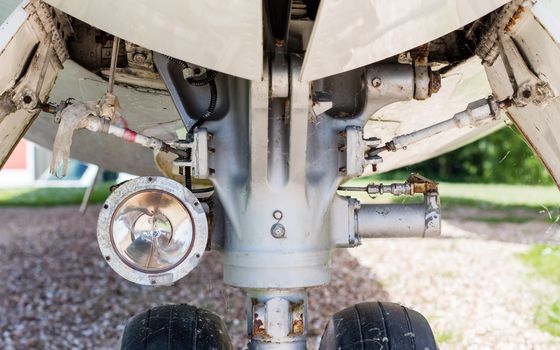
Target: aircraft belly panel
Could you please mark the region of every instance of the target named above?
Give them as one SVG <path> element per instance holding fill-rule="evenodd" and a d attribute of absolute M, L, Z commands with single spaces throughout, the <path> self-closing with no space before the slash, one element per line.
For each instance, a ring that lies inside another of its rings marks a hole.
<path fill-rule="evenodd" d="M 308 47 L 301 76 L 303 80 L 310 81 L 370 64 L 411 49 L 442 36 L 467 24 L 505 4 L 509 0 L 425 0 L 421 1 L 399 0 L 355 0 L 351 1 L 331 0 L 322 0 Z"/>
<path fill-rule="evenodd" d="M 262 2 L 257 0 L 208 0 L 204 1 L 194 0 L 169 0 L 156 2 L 151 0 L 45 0 L 51 5 L 95 27 L 133 43 L 167 55 L 222 72 L 248 79 L 260 80 L 262 75 L 263 40 L 262 35 Z"/>

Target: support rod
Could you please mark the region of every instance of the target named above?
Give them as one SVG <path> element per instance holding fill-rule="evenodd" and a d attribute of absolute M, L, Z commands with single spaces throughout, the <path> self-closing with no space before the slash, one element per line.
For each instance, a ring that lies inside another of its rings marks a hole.
<path fill-rule="evenodd" d="M 120 41 L 119 37 L 114 36 L 113 43 L 111 61 L 110 69 L 108 86 L 107 91 L 108 94 L 113 94 L 114 86 L 115 74 L 117 65 L 118 57 L 118 53 Z"/>
<path fill-rule="evenodd" d="M 499 114 L 500 106 L 491 95 L 490 97 L 486 98 L 470 103 L 465 110 L 456 114 L 451 118 L 441 122 L 405 135 L 397 136 L 383 146 L 370 151 L 369 155 L 373 156 L 385 151 L 395 151 L 406 148 L 411 145 L 425 139 L 455 128 L 474 127 L 480 126 L 492 120 L 496 120 Z"/>

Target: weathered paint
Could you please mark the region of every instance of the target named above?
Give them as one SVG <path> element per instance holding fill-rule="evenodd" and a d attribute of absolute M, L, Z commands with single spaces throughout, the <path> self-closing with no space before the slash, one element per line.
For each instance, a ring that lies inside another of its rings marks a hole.
<path fill-rule="evenodd" d="M 262 2 L 258 0 L 171 0 L 156 2 L 149 0 L 45 0 L 51 5 L 93 26 L 133 43 L 167 55 L 222 72 L 248 79 L 260 80 L 262 75 L 263 40 L 262 35 Z"/>
<path fill-rule="evenodd" d="M 19 6 L 0 28 L 0 79 L 0 94 L 8 94 L 12 98 L 23 89 L 36 92 L 39 100 L 43 101 L 47 100 L 59 70 L 61 68 L 59 58 L 53 54 L 53 48 L 46 39 L 53 36 L 45 31 L 46 29 L 37 16 L 34 5 L 38 2 L 23 3 L 24 8 Z M 14 112 L 9 108 L 3 110 L 11 113 L 0 117 L 0 168 L 11 153 L 16 144 L 27 130 L 37 115 L 39 111 L 20 109 Z M 29 66 L 24 65 L 31 57 L 31 62 Z M 51 26 L 50 30 L 55 30 Z"/>
<path fill-rule="evenodd" d="M 522 133 L 529 144 L 548 170 L 560 188 L 560 133 L 557 132 L 560 128 L 560 67 L 557 62 L 560 55 L 560 44 L 553 34 L 560 32 L 560 6 L 544 1 L 535 9 L 519 11 L 519 16 L 509 28 L 509 34 L 514 41 L 525 63 L 536 76 L 547 83 L 556 96 L 539 105 L 532 103 L 523 106 L 512 104 L 508 109 L 509 116 Z M 494 92 L 498 99 L 505 99 L 515 94 L 505 67 L 503 57 L 499 57 L 493 65 L 486 67 L 488 78 Z M 524 67 L 513 66 L 513 71 L 524 69 Z M 542 12 L 545 7 L 547 11 Z"/>

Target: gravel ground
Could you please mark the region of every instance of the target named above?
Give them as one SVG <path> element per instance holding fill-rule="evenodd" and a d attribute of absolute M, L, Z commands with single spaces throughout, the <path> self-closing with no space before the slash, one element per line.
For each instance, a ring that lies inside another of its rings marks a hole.
<path fill-rule="evenodd" d="M 135 285 L 121 278 L 109 268 L 100 255 L 97 245 L 95 231 L 98 208 L 91 208 L 85 216 L 78 215 L 77 208 L 56 208 L 52 209 L 0 209 L 0 279 L 0 308 L 5 313 L 0 319 L 0 349 L 115 349 L 127 318 L 143 310 L 160 304 L 187 303 L 212 310 L 223 316 L 235 346 L 242 348 L 246 344 L 244 295 L 240 290 L 223 285 L 220 257 L 218 253 L 206 253 L 200 265 L 190 274 L 171 287 L 147 287 Z M 310 342 L 315 343 L 322 332 L 328 316 L 338 310 L 340 305 L 351 304 L 370 299 L 388 299 L 387 295 L 376 281 L 371 279 L 370 271 L 360 266 L 348 252 L 340 251 L 335 254 L 333 264 L 338 267 L 333 271 L 333 281 L 329 286 L 311 290 L 309 299 L 311 334 Z M 351 275 L 352 285 L 347 284 Z"/>
<path fill-rule="evenodd" d="M 526 268 L 514 256 L 527 248 L 525 244 L 511 242 L 513 237 L 523 237 L 525 243 L 550 240 L 558 229 L 542 223 L 533 222 L 522 224 L 487 224 L 464 219 L 478 214 L 469 209 L 446 216 L 459 218 L 444 223 L 444 232 L 448 239 L 426 240 L 377 240 L 352 251 L 337 251 L 333 260 L 333 282 L 328 286 L 311 290 L 309 299 L 311 335 L 310 345 L 316 344 L 328 316 L 345 306 L 364 300 L 392 300 L 416 308 L 429 318 L 436 333 L 447 335 L 441 349 L 560 349 L 560 340 L 540 331 L 531 323 L 538 292 L 551 287 L 540 282 L 528 283 Z M 195 271 L 171 287 L 159 288 L 138 286 L 122 279 L 108 267 L 99 254 L 95 234 L 95 228 L 98 208 L 92 208 L 82 217 L 74 207 L 45 209 L 0 209 L 0 307 L 4 314 L 0 318 L 0 349 L 114 349 L 127 318 L 147 308 L 168 303 L 189 303 L 212 310 L 223 316 L 235 345 L 242 348 L 245 343 L 244 296 L 239 290 L 223 285 L 220 258 L 217 253 L 207 253 Z"/>
<path fill-rule="evenodd" d="M 416 309 L 427 317 L 434 331 L 443 341 L 439 343 L 441 350 L 456 349 L 493 349 L 497 350 L 524 349 L 560 349 L 560 339 L 540 331 L 533 323 L 534 314 L 541 295 L 559 294 L 558 288 L 541 279 L 531 277 L 531 272 L 516 256 L 526 251 L 529 243 L 542 242 L 558 242 L 557 238 L 560 233 L 560 225 L 551 225 L 541 221 L 518 224 L 505 223 L 490 224 L 467 220 L 470 218 L 490 215 L 473 209 L 462 209 L 446 214 L 456 219 L 444 221 L 442 229 L 443 236 L 439 239 L 412 239 L 392 240 L 386 239 L 371 241 L 349 252 L 365 267 L 375 270 L 374 278 L 383 282 L 384 289 L 390 295 L 391 300 Z"/>

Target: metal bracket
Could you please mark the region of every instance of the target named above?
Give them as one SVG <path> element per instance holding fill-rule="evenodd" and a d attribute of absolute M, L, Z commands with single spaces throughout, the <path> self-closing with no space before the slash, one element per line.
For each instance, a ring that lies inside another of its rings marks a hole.
<path fill-rule="evenodd" d="M 16 105 L 20 108 L 30 111 L 36 110 L 41 104 L 39 96 L 41 91 L 49 63 L 53 54 L 52 49 L 52 34 L 49 34 L 45 42 L 42 42 L 33 59 L 33 64 L 23 80 L 14 88 L 14 95 L 13 99 Z"/>
<path fill-rule="evenodd" d="M 346 150 L 346 164 L 345 171 L 346 175 L 354 177 L 362 175 L 366 166 L 369 165 L 374 165 L 382 162 L 382 158 L 376 155 L 368 155 L 369 151 L 380 145 L 381 141 L 380 139 L 374 137 L 370 138 L 364 138 L 363 129 L 357 126 L 348 126 L 344 133 L 346 137 L 346 144 L 344 149 Z"/>
<path fill-rule="evenodd" d="M 270 96 L 278 98 L 285 98 L 289 97 L 289 88 L 290 84 L 289 77 L 290 73 L 288 61 L 285 55 L 278 55 L 273 58 L 271 62 L 270 73 Z"/>
<path fill-rule="evenodd" d="M 174 164 L 180 168 L 188 167 L 192 167 L 192 177 L 200 179 L 208 179 L 210 172 L 208 160 L 208 144 L 209 132 L 204 128 L 198 128 L 194 133 L 192 142 L 182 141 L 176 141 L 171 143 L 170 145 L 175 148 L 185 150 L 191 150 L 191 157 L 190 161 L 183 157 L 175 159 Z"/>
<path fill-rule="evenodd" d="M 514 41 L 509 35 L 500 34 L 500 49 L 506 70 L 508 75 L 514 92 L 512 97 L 515 106 L 522 107 L 532 103 L 538 106 L 542 106 L 546 105 L 548 101 L 556 96 L 543 74 L 538 75 L 532 71 L 519 51 Z"/>
<path fill-rule="evenodd" d="M 307 321 L 307 298 L 305 290 L 299 290 L 289 294 L 285 292 L 273 292 L 269 297 L 267 293 L 251 292 L 248 298 L 249 306 L 251 313 L 248 318 L 248 327 L 251 337 L 251 342 L 248 349 L 279 349 L 281 345 L 283 349 L 304 349 L 306 341 Z"/>

